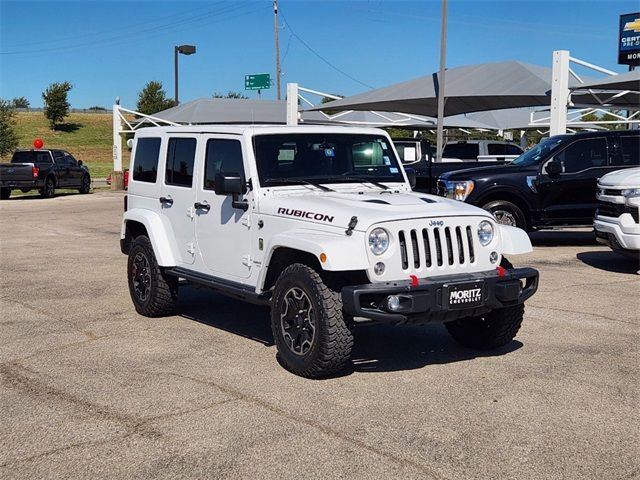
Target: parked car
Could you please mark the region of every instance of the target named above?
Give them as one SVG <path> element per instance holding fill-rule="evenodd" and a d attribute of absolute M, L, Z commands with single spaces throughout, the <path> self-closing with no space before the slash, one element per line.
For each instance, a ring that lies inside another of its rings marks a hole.
<path fill-rule="evenodd" d="M 443 150 L 443 161 L 458 159 L 464 161 L 509 161 L 515 159 L 523 153 L 523 149 L 518 145 L 512 142 L 492 140 L 458 140 L 458 141 L 448 141 Z"/>
<path fill-rule="evenodd" d="M 438 194 L 443 196 L 479 206 L 493 213 L 498 222 L 529 230 L 570 226 L 592 226 L 597 204 L 596 195 L 597 179 L 614 170 L 640 166 L 640 130 L 586 132 L 570 135 L 559 135 L 548 138 L 507 165 L 462 170 L 443 174 L 438 181 Z"/>
<path fill-rule="evenodd" d="M 91 185 L 91 180 L 88 168 L 84 166 L 81 160 L 77 160 L 67 151 L 55 149 L 31 149 L 27 150 L 18 150 L 14 153 L 10 163 L 0 164 L 0 199 L 9 199 L 12 189 L 18 189 L 25 192 L 35 189 L 39 191 L 42 197 L 53 197 L 57 188 L 64 188 L 77 189 L 84 194 L 89 193 Z"/>
<path fill-rule="evenodd" d="M 612 250 L 640 261 L 640 168 L 630 168 L 623 170 L 615 171 L 604 176 L 599 180 L 597 196 L 599 203 L 594 222 L 594 228 L 597 240 L 609 246 Z"/>
<path fill-rule="evenodd" d="M 531 244 L 524 230 L 498 225 L 487 211 L 454 201 L 411 191 L 410 178 L 399 161 L 388 136 L 383 130 L 332 126 L 200 126 L 152 127 L 137 131 L 133 148 L 130 180 L 121 229 L 121 251 L 128 256 L 127 274 L 132 301 L 139 314 L 152 317 L 170 314 L 176 307 L 180 280 L 209 287 L 247 302 L 271 306 L 271 327 L 282 364 L 292 372 L 307 377 L 325 376 L 341 369 L 348 363 L 354 340 L 352 327 L 358 323 L 382 322 L 391 324 L 443 322 L 455 340 L 471 348 L 492 349 L 509 343 L 516 334 L 523 319 L 524 303 L 537 290 L 538 272 L 531 268 L 514 268 L 503 256 L 531 252 Z"/>
<path fill-rule="evenodd" d="M 482 161 L 481 165 L 501 165 L 514 156 L 500 156 L 465 159 L 455 158 L 443 158 L 442 162 L 435 162 L 433 146 L 427 139 L 401 138 L 395 138 L 393 142 L 403 164 L 415 170 L 416 174 L 416 191 L 430 193 L 436 193 L 437 187 L 437 179 L 446 172 L 454 171 L 476 167 Z M 486 141 L 474 141 L 476 146 L 482 145 L 486 151 L 487 145 Z M 506 142 L 489 142 L 500 146 Z"/>

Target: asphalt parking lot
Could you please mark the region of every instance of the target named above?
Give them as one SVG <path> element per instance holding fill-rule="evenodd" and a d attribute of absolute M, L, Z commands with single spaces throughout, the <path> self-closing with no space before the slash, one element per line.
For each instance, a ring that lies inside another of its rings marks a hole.
<path fill-rule="evenodd" d="M 456 346 L 440 324 L 426 327 L 366 327 L 357 331 L 353 365 L 343 376 L 317 381 L 294 377 L 277 363 L 266 310 L 228 299 L 207 290 L 185 287 L 181 294 L 181 316 L 152 320 L 136 315 L 126 287 L 126 259 L 118 249 L 122 194 L 105 192 L 90 195 L 67 195 L 48 200 L 31 197 L 0 202 L 0 478 L 235 478 L 608 479 L 631 479 L 640 476 L 639 400 L 638 395 L 640 280 L 632 264 L 594 243 L 588 231 L 537 233 L 534 253 L 510 259 L 517 265 L 531 265 L 541 270 L 541 289 L 527 305 L 525 322 L 515 342 L 489 356 Z"/>

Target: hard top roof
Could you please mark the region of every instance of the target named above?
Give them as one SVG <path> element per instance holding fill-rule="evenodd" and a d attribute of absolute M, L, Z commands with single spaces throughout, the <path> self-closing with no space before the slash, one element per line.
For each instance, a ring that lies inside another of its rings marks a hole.
<path fill-rule="evenodd" d="M 376 134 L 374 135 L 387 134 L 383 130 L 369 127 L 339 126 L 315 125 L 297 125 L 293 126 L 285 125 L 236 124 L 232 125 L 194 125 L 151 127 L 141 129 L 135 133 L 139 136 L 150 136 L 168 133 L 199 133 L 243 135 L 274 134 L 315 133 L 333 133 L 356 134 Z"/>

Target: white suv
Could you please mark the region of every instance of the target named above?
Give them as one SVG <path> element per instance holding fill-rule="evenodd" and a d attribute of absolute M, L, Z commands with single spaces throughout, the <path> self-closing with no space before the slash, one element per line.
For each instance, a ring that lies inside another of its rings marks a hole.
<path fill-rule="evenodd" d="M 244 126 L 195 126 L 147 128 L 136 133 L 121 233 L 121 250 L 128 255 L 128 277 L 131 296 L 137 312 L 147 316 L 167 315 L 175 310 L 180 278 L 246 301 L 271 306 L 271 325 L 281 361 L 291 372 L 308 377 L 326 376 L 346 366 L 352 350 L 354 325 L 367 322 L 410 323 L 444 322 L 456 341 L 473 348 L 496 348 L 511 341 L 521 325 L 524 309 L 523 302 L 537 291 L 538 272 L 530 268 L 513 268 L 502 254 L 521 254 L 532 250 L 525 231 L 497 224 L 490 213 L 467 204 L 411 191 L 412 172 L 403 169 L 388 135 L 381 130 L 349 127 L 248 125 Z"/>
<path fill-rule="evenodd" d="M 594 228 L 597 240 L 609 246 L 615 251 L 640 261 L 640 168 L 628 168 L 604 175 L 598 182 L 597 198 L 599 202 L 594 222 Z"/>

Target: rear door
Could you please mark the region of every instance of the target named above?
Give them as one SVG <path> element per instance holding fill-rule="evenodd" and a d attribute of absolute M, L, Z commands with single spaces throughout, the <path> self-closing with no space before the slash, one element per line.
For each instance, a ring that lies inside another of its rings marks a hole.
<path fill-rule="evenodd" d="M 64 152 L 58 150 L 54 150 L 50 152 L 52 153 L 55 165 L 54 164 L 54 169 L 56 177 L 57 186 L 60 187 L 68 186 L 71 182 L 70 166 L 66 162 Z"/>
<path fill-rule="evenodd" d="M 552 178 L 547 175 L 543 165 L 539 185 L 540 197 L 545 216 L 553 223 L 562 224 L 591 224 L 597 207 L 596 195 L 597 179 L 612 170 L 609 160 L 609 144 L 606 136 L 589 138 L 582 138 L 572 142 L 563 149 L 554 155 L 553 159 L 559 161 L 562 166 L 562 172 L 558 178 Z"/>
<path fill-rule="evenodd" d="M 72 155 L 67 152 L 64 152 L 65 164 L 68 165 L 69 177 L 69 185 L 80 186 L 81 184 L 83 172 L 77 161 Z"/>
<path fill-rule="evenodd" d="M 171 226 L 179 251 L 179 262 L 189 265 L 194 263 L 195 255 L 194 232 L 194 191 L 193 187 L 195 159 L 198 135 L 190 134 L 172 134 L 167 138 L 166 159 L 160 201 L 162 214 L 168 219 L 167 223 Z"/>

